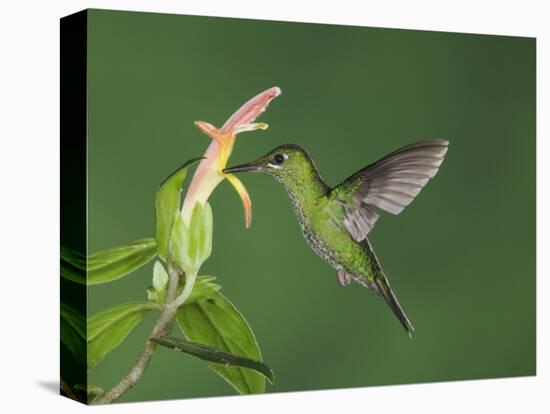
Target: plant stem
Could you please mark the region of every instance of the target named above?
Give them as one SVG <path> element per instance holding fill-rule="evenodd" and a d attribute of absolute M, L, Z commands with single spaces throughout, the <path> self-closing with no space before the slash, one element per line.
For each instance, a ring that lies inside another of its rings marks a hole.
<path fill-rule="evenodd" d="M 159 318 L 155 324 L 141 351 L 140 352 L 136 363 L 127 375 L 122 378 L 119 383 L 93 404 L 105 404 L 110 403 L 117 399 L 129 389 L 135 385 L 141 377 L 155 351 L 157 344 L 150 340 L 153 338 L 167 335 L 172 328 L 178 305 L 176 303 L 176 296 L 178 285 L 179 273 L 172 265 L 168 265 L 169 281 L 167 292 L 166 301 Z"/>
<path fill-rule="evenodd" d="M 179 296 L 175 300 L 177 307 L 181 306 L 187 299 L 190 295 L 192 291 L 196 279 L 197 273 L 197 272 L 193 273 L 187 274 L 186 275 L 185 285 L 183 290 Z"/>

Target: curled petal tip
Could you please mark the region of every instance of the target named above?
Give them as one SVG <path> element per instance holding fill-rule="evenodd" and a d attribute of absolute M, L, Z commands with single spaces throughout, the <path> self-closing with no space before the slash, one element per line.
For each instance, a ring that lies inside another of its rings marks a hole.
<path fill-rule="evenodd" d="M 226 122 L 221 129 L 221 132 L 227 132 L 233 129 L 237 126 L 244 125 L 251 123 L 264 111 L 273 99 L 281 94 L 281 89 L 278 87 L 273 87 L 256 95 L 240 107 Z"/>
<path fill-rule="evenodd" d="M 270 89 L 273 91 L 274 95 L 274 96 L 278 96 L 282 94 L 282 90 L 278 87 L 277 86 Z"/>

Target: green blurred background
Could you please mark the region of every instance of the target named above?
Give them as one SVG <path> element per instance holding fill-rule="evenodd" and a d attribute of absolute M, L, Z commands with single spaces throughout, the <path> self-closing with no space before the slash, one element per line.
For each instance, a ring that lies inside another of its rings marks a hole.
<path fill-rule="evenodd" d="M 536 370 L 535 327 L 535 39 L 478 35 L 92 10 L 89 15 L 89 176 L 89 252 L 154 235 L 154 196 L 160 182 L 187 159 L 202 155 L 210 141 L 192 125 L 196 119 L 219 125 L 247 99 L 274 84 L 284 90 L 260 119 L 270 124 L 268 131 L 243 134 L 238 139 L 230 164 L 248 161 L 283 143 L 297 143 L 309 149 L 326 181 L 334 185 L 358 169 L 401 146 L 419 139 L 438 137 L 450 139 L 450 150 L 439 174 L 399 217 L 383 216 L 369 237 L 401 302 L 417 329 L 411 342 L 385 303 L 373 293 L 358 286 L 338 287 L 335 271 L 319 259 L 304 242 L 285 191 L 270 177 L 251 174 L 241 176 L 253 199 L 253 226 L 246 231 L 239 197 L 227 183 L 221 183 L 211 198 L 215 221 L 213 254 L 201 273 L 216 275 L 224 293 L 245 316 L 255 332 L 265 360 L 275 370 L 276 382 L 267 392 L 275 392 L 497 377 L 534 375 Z M 234 395 L 233 389 L 199 360 L 159 348 L 141 381 L 120 401 L 225 395 Z M 91 383 L 108 388 L 128 372 L 156 317 L 150 316 L 88 376 Z M 119 303 L 144 299 L 152 271 L 152 262 L 130 277 L 89 289 L 89 314 Z"/>

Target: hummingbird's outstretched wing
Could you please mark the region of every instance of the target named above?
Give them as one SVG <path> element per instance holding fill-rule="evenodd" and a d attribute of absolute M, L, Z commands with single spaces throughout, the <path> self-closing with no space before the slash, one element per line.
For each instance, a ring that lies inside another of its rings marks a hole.
<path fill-rule="evenodd" d="M 360 241 L 366 238 L 378 219 L 381 211 L 398 214 L 412 201 L 428 181 L 435 176 L 443 160 L 448 148 L 448 141 L 440 139 L 433 139 L 414 143 L 397 150 L 364 168 L 348 178 L 331 190 L 330 198 L 341 203 L 344 210 L 344 217 L 342 223 L 356 241 Z"/>

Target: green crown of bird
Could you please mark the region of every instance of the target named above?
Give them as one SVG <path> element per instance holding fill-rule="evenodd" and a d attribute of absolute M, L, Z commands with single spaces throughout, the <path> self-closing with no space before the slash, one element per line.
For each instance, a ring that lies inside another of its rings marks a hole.
<path fill-rule="evenodd" d="M 280 145 L 255 161 L 224 169 L 224 173 L 259 172 L 272 176 L 284 186 L 291 200 L 305 239 L 314 252 L 336 270 L 339 285 L 348 286 L 352 280 L 374 291 L 384 298 L 411 338 L 415 329 L 403 310 L 395 295 L 367 237 L 383 212 L 396 215 L 409 205 L 431 178 L 435 176 L 445 157 L 449 142 L 442 139 L 432 139 L 417 142 L 399 149 L 360 170 L 332 188 L 322 179 L 312 159 L 303 147 L 293 144 Z"/>

